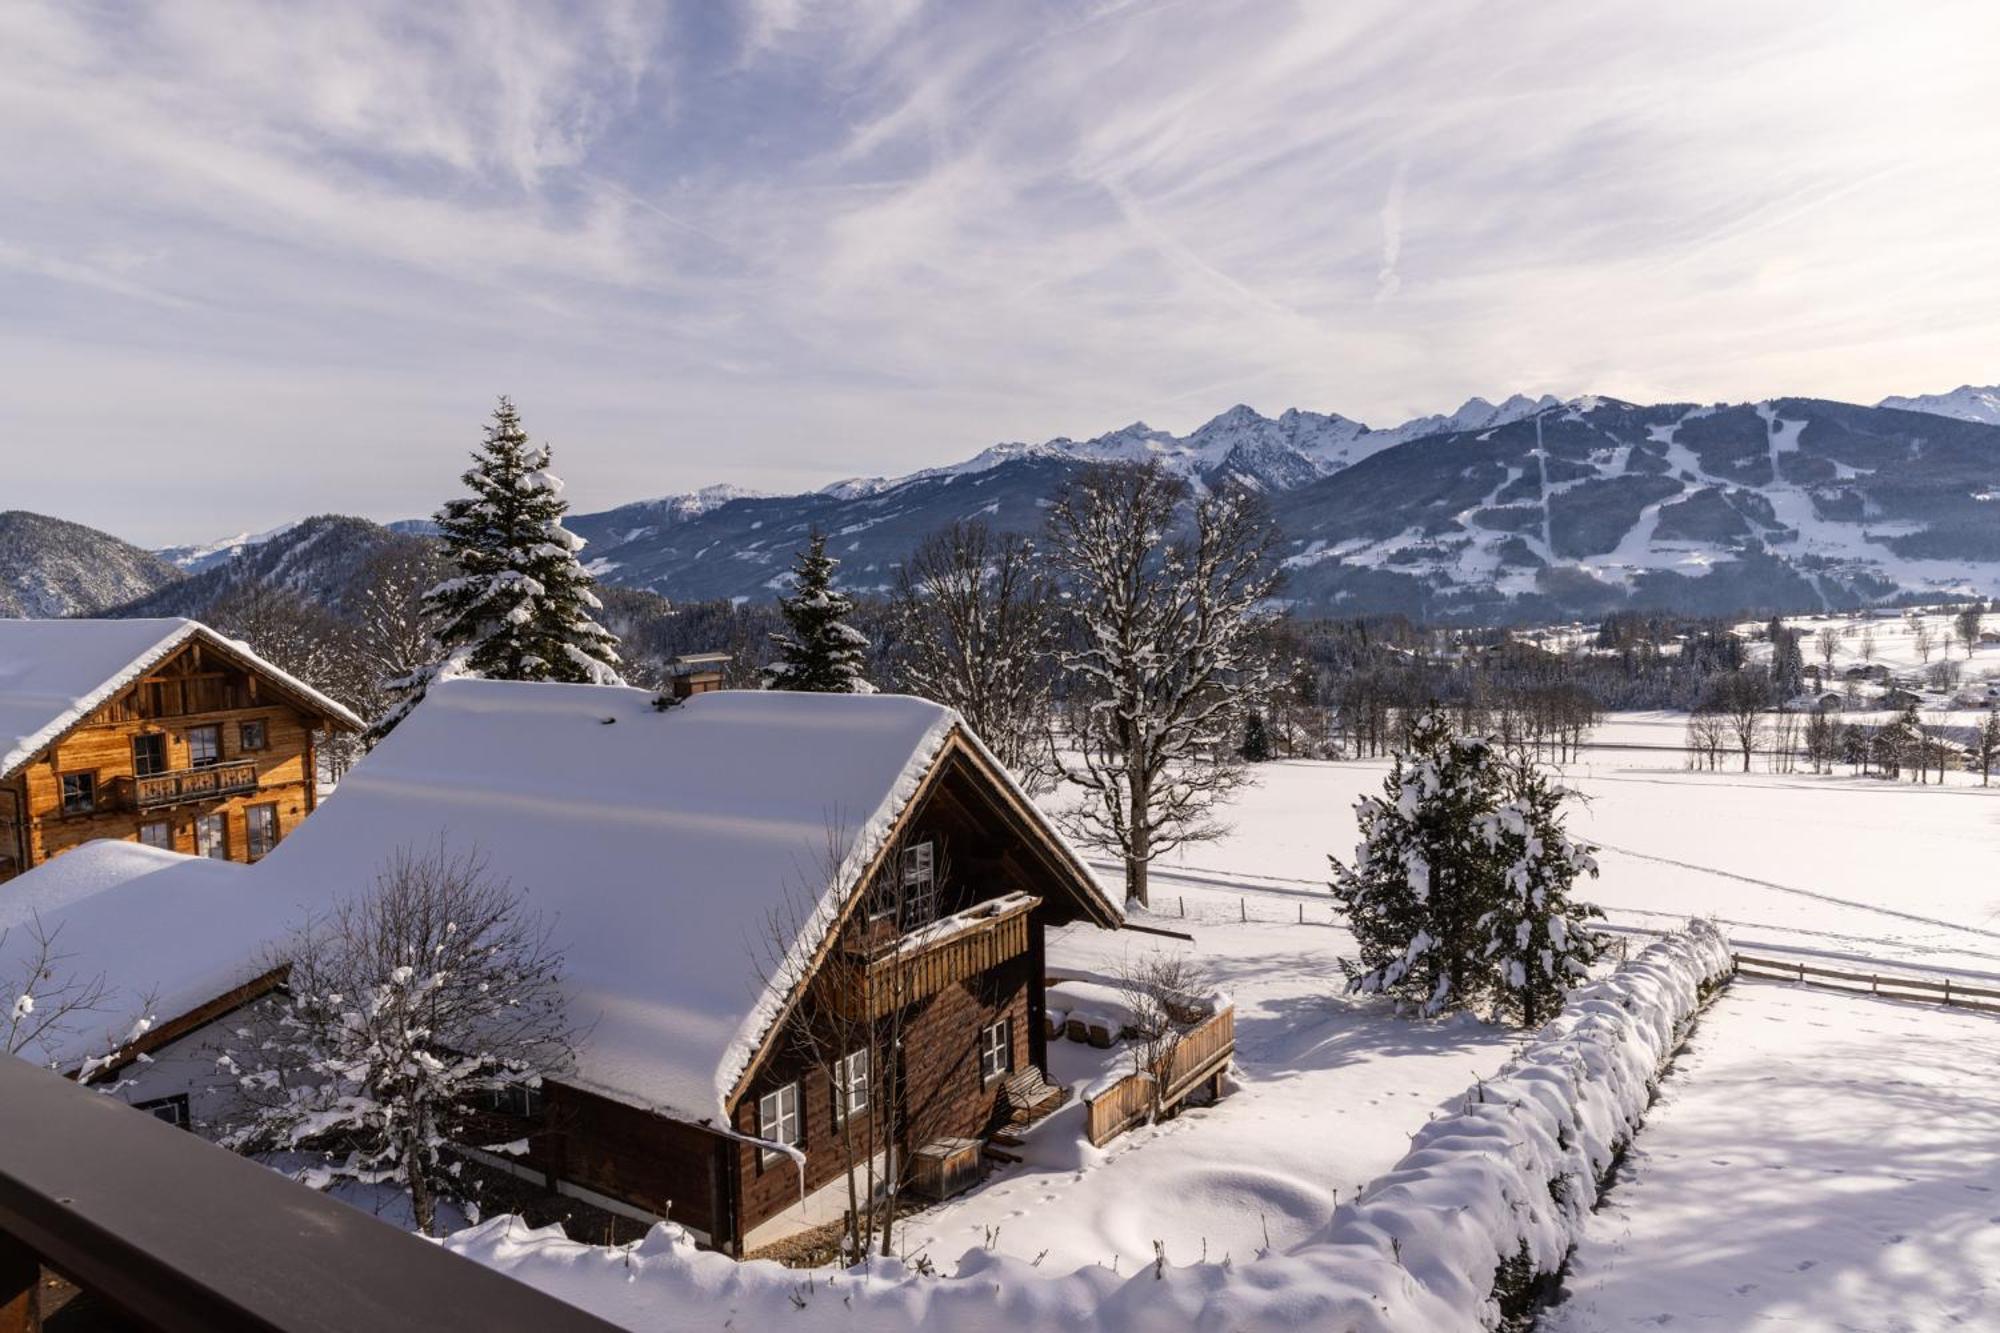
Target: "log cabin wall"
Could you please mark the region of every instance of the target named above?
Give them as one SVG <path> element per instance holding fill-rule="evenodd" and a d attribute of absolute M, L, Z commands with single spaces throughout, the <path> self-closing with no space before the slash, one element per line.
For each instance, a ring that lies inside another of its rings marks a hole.
<path fill-rule="evenodd" d="M 702 1129 L 555 1081 L 545 1081 L 542 1128 L 530 1137 L 524 1164 L 647 1212 L 665 1216 L 714 1237 L 717 1224 L 716 1194 L 721 1170 L 734 1143 Z"/>
<path fill-rule="evenodd" d="M 1045 1066 L 1043 947 L 1044 907 L 1037 907 L 1028 924 L 1028 948 L 915 1003 L 902 1017 L 903 1068 L 907 1082 L 900 1091 L 899 1135 L 912 1135 L 903 1152 L 940 1137 L 983 1137 L 990 1127 L 1005 1078 L 981 1079 L 980 1041 L 983 1031 L 1003 1019 L 1010 1020 L 1010 1070 Z M 1056 900 L 1045 865 L 1021 851 L 1019 839 L 980 792 L 983 785 L 962 762 L 950 760 L 927 799 L 911 818 L 904 846 L 930 840 L 936 850 L 938 916 L 946 915 L 1021 890 Z M 740 1134 L 759 1136 L 758 1105 L 763 1095 L 798 1081 L 807 1192 L 840 1179 L 850 1158 L 839 1137 L 829 1076 L 782 1040 L 750 1080 L 731 1120 Z M 766 1162 L 760 1149 L 741 1144 L 735 1149 L 739 1236 L 799 1201 L 799 1171 L 789 1159 Z M 884 923 L 865 924 L 865 901 L 855 922 L 856 940 L 880 946 Z M 883 874 L 901 873 L 896 865 L 885 865 Z M 865 1158 L 865 1148 L 855 1147 L 854 1160 Z"/>
<path fill-rule="evenodd" d="M 252 860 L 252 809 L 270 807 L 270 847 L 283 840 L 314 808 L 317 788 L 314 731 L 327 726 L 327 719 L 301 709 L 260 677 L 194 642 L 187 644 L 27 764 L 14 780 L 15 799 L 0 786 L 0 881 L 95 838 L 140 841 L 150 825 L 176 852 L 197 853 L 199 818 L 219 815 L 226 860 Z M 89 774 L 95 787 L 88 810 L 64 810 L 64 776 Z M 14 799 L 20 802 L 25 866 L 8 862 L 8 816 Z M 142 737 L 158 737 L 160 752 L 154 775 L 139 774 L 134 744 Z M 193 732 L 213 726 L 218 749 L 211 762 L 197 768 Z"/>

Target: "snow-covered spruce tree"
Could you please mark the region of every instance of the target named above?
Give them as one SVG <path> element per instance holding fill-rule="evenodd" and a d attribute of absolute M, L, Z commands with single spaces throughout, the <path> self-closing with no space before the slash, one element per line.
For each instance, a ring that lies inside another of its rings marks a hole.
<path fill-rule="evenodd" d="M 1498 855 L 1485 836 L 1500 805 L 1502 757 L 1486 739 L 1456 736 L 1445 713 L 1432 710 L 1415 721 L 1407 748 L 1395 755 L 1380 796 L 1364 797 L 1354 806 L 1361 835 L 1351 867 L 1332 856 L 1334 894 L 1356 940 L 1360 960 L 1341 960 L 1350 991 L 1383 993 L 1414 1002 L 1427 1017 L 1474 1002 L 1485 989 L 1491 972 L 1484 921 L 1495 902 Z"/>
<path fill-rule="evenodd" d="M 434 517 L 454 573 L 424 594 L 423 611 L 435 619 L 442 658 L 397 683 L 404 695 L 372 729 L 377 739 L 407 715 L 433 680 L 463 675 L 502 680 L 621 684 L 615 637 L 591 616 L 601 605 L 577 556 L 585 542 L 564 528 L 563 482 L 550 470 L 550 450 L 532 446 L 511 401 L 502 396 L 473 465 L 461 478 L 473 494 L 448 501 Z"/>
<path fill-rule="evenodd" d="M 1481 837 L 1498 856 L 1497 902 L 1482 917 L 1495 996 L 1501 1009 L 1529 1028 L 1538 1028 L 1561 1009 L 1567 991 L 1585 979 L 1605 940 L 1585 923 L 1604 915 L 1595 905 L 1574 900 L 1570 895 L 1578 875 L 1597 876 L 1593 847 L 1568 838 L 1561 808 L 1570 793 L 1530 760 L 1508 763 L 1503 773 L 1504 799 L 1481 827 Z"/>
<path fill-rule="evenodd" d="M 372 892 L 343 902 L 329 916 L 301 931 L 271 962 L 290 967 L 286 989 L 258 1003 L 220 1063 L 236 1077 L 239 1101 L 221 1143 L 244 1153 L 305 1152 L 314 1160 L 294 1174 L 320 1189 L 345 1181 L 399 1184 L 407 1188 L 417 1226 L 431 1232 L 440 1199 L 466 1197 L 446 1145 L 473 1135 L 480 1095 L 534 1086 L 569 1063 L 571 1041 L 559 987 L 562 960 L 539 921 L 523 913 L 519 893 L 489 876 L 477 852 L 450 853 L 442 843 L 428 851 L 399 850 L 385 865 Z"/>
<path fill-rule="evenodd" d="M 1091 467 L 1058 494 L 1048 514 L 1050 559 L 1075 620 L 1067 649 L 1057 654 L 1067 690 L 1066 747 L 1057 755 L 1065 776 L 1087 794 L 1066 821 L 1081 840 L 1116 851 L 1125 864 L 1127 897 L 1146 904 L 1150 862 L 1179 844 L 1220 835 L 1213 807 L 1245 777 L 1234 752 L 1246 713 L 1263 692 L 1269 668 L 1263 609 L 1281 581 L 1272 553 L 1276 533 L 1256 496 L 1232 485 L 1202 495 L 1189 505 L 1186 484 L 1156 464 Z"/>
<path fill-rule="evenodd" d="M 851 598 L 833 588 L 833 575 L 840 561 L 826 554 L 826 534 L 813 531 L 806 549 L 798 553 L 793 567 L 794 583 L 791 592 L 780 599 L 780 610 L 789 631 L 771 636 L 779 656 L 765 671 L 766 688 L 788 691 L 869 694 L 876 690 L 864 677 L 868 639 L 846 621 L 854 608 Z"/>

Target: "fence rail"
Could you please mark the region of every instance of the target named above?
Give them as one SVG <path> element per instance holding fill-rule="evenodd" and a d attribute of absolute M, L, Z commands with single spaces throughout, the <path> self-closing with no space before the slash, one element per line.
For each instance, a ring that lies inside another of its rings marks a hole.
<path fill-rule="evenodd" d="M 1166 1075 L 1167 1089 L 1161 1104 L 1171 1106 L 1187 1095 L 1195 1086 L 1224 1070 L 1233 1051 L 1233 1006 L 1226 1006 L 1181 1037 L 1168 1058 Z M 1137 1070 L 1086 1103 L 1087 1132 L 1091 1142 L 1099 1146 L 1143 1120 L 1154 1103 L 1154 1079 L 1150 1073 Z"/>
<path fill-rule="evenodd" d="M 2000 1012 L 2000 989 L 1971 985 L 1946 977 L 1938 979 L 1825 967 L 1796 961 L 1733 954 L 1735 968 L 1835 989 L 1853 990 L 1908 999 L 1930 999 L 1954 1007 Z"/>

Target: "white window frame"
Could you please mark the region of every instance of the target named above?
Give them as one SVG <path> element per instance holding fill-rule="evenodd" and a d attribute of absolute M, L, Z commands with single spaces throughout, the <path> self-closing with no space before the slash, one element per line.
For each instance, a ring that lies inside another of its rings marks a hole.
<path fill-rule="evenodd" d="M 902 853 L 901 880 L 904 930 L 928 925 L 937 916 L 937 887 L 935 869 L 935 844 L 926 840 L 906 847 Z"/>
<path fill-rule="evenodd" d="M 758 1098 L 758 1136 L 766 1141 L 798 1147 L 802 1139 L 802 1124 L 799 1083 L 794 1080 Z M 788 1156 L 773 1149 L 760 1149 L 760 1164 L 766 1168 Z"/>
<path fill-rule="evenodd" d="M 834 1062 L 832 1094 L 835 1124 L 844 1124 L 851 1115 L 867 1115 L 870 1106 L 869 1089 L 869 1051 L 863 1046 L 839 1058 Z"/>
<path fill-rule="evenodd" d="M 1013 1065 L 1011 1015 L 981 1029 L 979 1050 L 982 1085 L 986 1085 L 1011 1073 Z"/>

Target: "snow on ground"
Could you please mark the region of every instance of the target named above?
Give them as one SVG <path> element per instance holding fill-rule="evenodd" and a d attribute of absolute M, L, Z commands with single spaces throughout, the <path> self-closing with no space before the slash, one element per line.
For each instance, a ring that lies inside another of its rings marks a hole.
<path fill-rule="evenodd" d="M 1902 1330 L 2000 1326 L 2000 1089 L 1989 1072 L 2000 1062 L 2000 1016 L 1745 979 L 1734 984 L 1700 1022 L 1615 1185 L 1576 1253 L 1565 1304 L 1543 1321 L 1548 1333 L 1600 1333 L 1639 1328 Z"/>
<path fill-rule="evenodd" d="M 1381 1000 L 1343 996 L 1337 957 L 1354 949 L 1348 932 L 1331 924 L 1325 900 L 1310 902 L 1303 927 L 1294 904 L 1261 897 L 1247 925 L 1233 893 L 1175 883 L 1164 913 L 1133 919 L 1194 934 L 1195 944 L 1075 926 L 1050 936 L 1050 970 L 1115 983 L 1124 962 L 1157 950 L 1191 950 L 1207 980 L 1227 991 L 1236 1008 L 1235 1091 L 1212 1107 L 1190 1109 L 1170 1122 L 1129 1132 L 1099 1151 L 1079 1141 L 1081 1115 L 1058 1116 L 1029 1138 L 1029 1161 L 994 1174 L 981 1189 L 910 1219 L 897 1248 L 950 1260 L 991 1240 L 993 1249 L 1062 1272 L 1097 1263 L 1129 1274 L 1153 1259 L 1156 1239 L 1174 1262 L 1249 1256 L 1263 1246 L 1286 1249 L 1325 1225 L 1336 1205 L 1405 1155 L 1411 1134 L 1479 1077 L 1492 1075 L 1520 1043 L 1520 1034 L 1464 1015 L 1436 1025 L 1399 1020 Z M 1051 1041 L 1051 1074 L 1058 1082 L 1087 1087 L 1103 1072 L 1122 1074 L 1121 1057 L 1070 1041 Z M 1190 917 L 1176 915 L 1184 894 Z M 1257 861 L 1246 846 L 1237 859 Z"/>
<path fill-rule="evenodd" d="M 1185 947 L 1237 1004 L 1237 1092 L 1215 1107 L 1113 1141 L 1101 1156 L 1086 1148 L 998 1173 L 982 1189 L 913 1220 L 908 1250 L 954 1256 L 999 1228 L 998 1251 L 1031 1259 L 1049 1249 L 1048 1265 L 1145 1261 L 1160 1238 L 1175 1258 L 1200 1251 L 1244 1253 L 1268 1225 L 1278 1246 L 1323 1222 L 1334 1201 L 1391 1164 L 1432 1111 L 1505 1060 L 1511 1035 L 1464 1018 L 1440 1029 L 1410 1024 L 1341 994 L 1337 958 L 1353 948 L 1346 930 L 1333 923 L 1326 856 L 1354 850 L 1353 800 L 1378 789 L 1387 761 L 1265 763 L 1229 810 L 1230 836 L 1171 855 L 1154 870 L 1154 913 L 1134 920 L 1194 934 L 1195 944 L 1076 928 L 1050 939 L 1050 969 L 1114 981 L 1124 960 L 1155 948 Z M 1588 800 L 1572 817 L 1576 833 L 1601 845 L 1602 875 L 1582 892 L 1608 910 L 1608 925 L 1637 934 L 1673 929 L 1691 916 L 1715 916 L 1740 951 L 1835 960 L 1884 960 L 1901 969 L 2000 979 L 2000 878 L 1990 873 L 2000 841 L 2000 788 L 1922 786 L 1833 776 L 1686 772 L 1678 748 L 1589 750 L 1566 774 Z M 1608 745 L 1677 747 L 1685 718 L 1658 713 L 1614 716 L 1599 734 Z M 1060 1081 L 1087 1081 L 1096 1052 L 1061 1041 L 1050 1045 Z M 1165 1196 L 1191 1203 L 1163 1214 L 1154 1201 Z"/>

